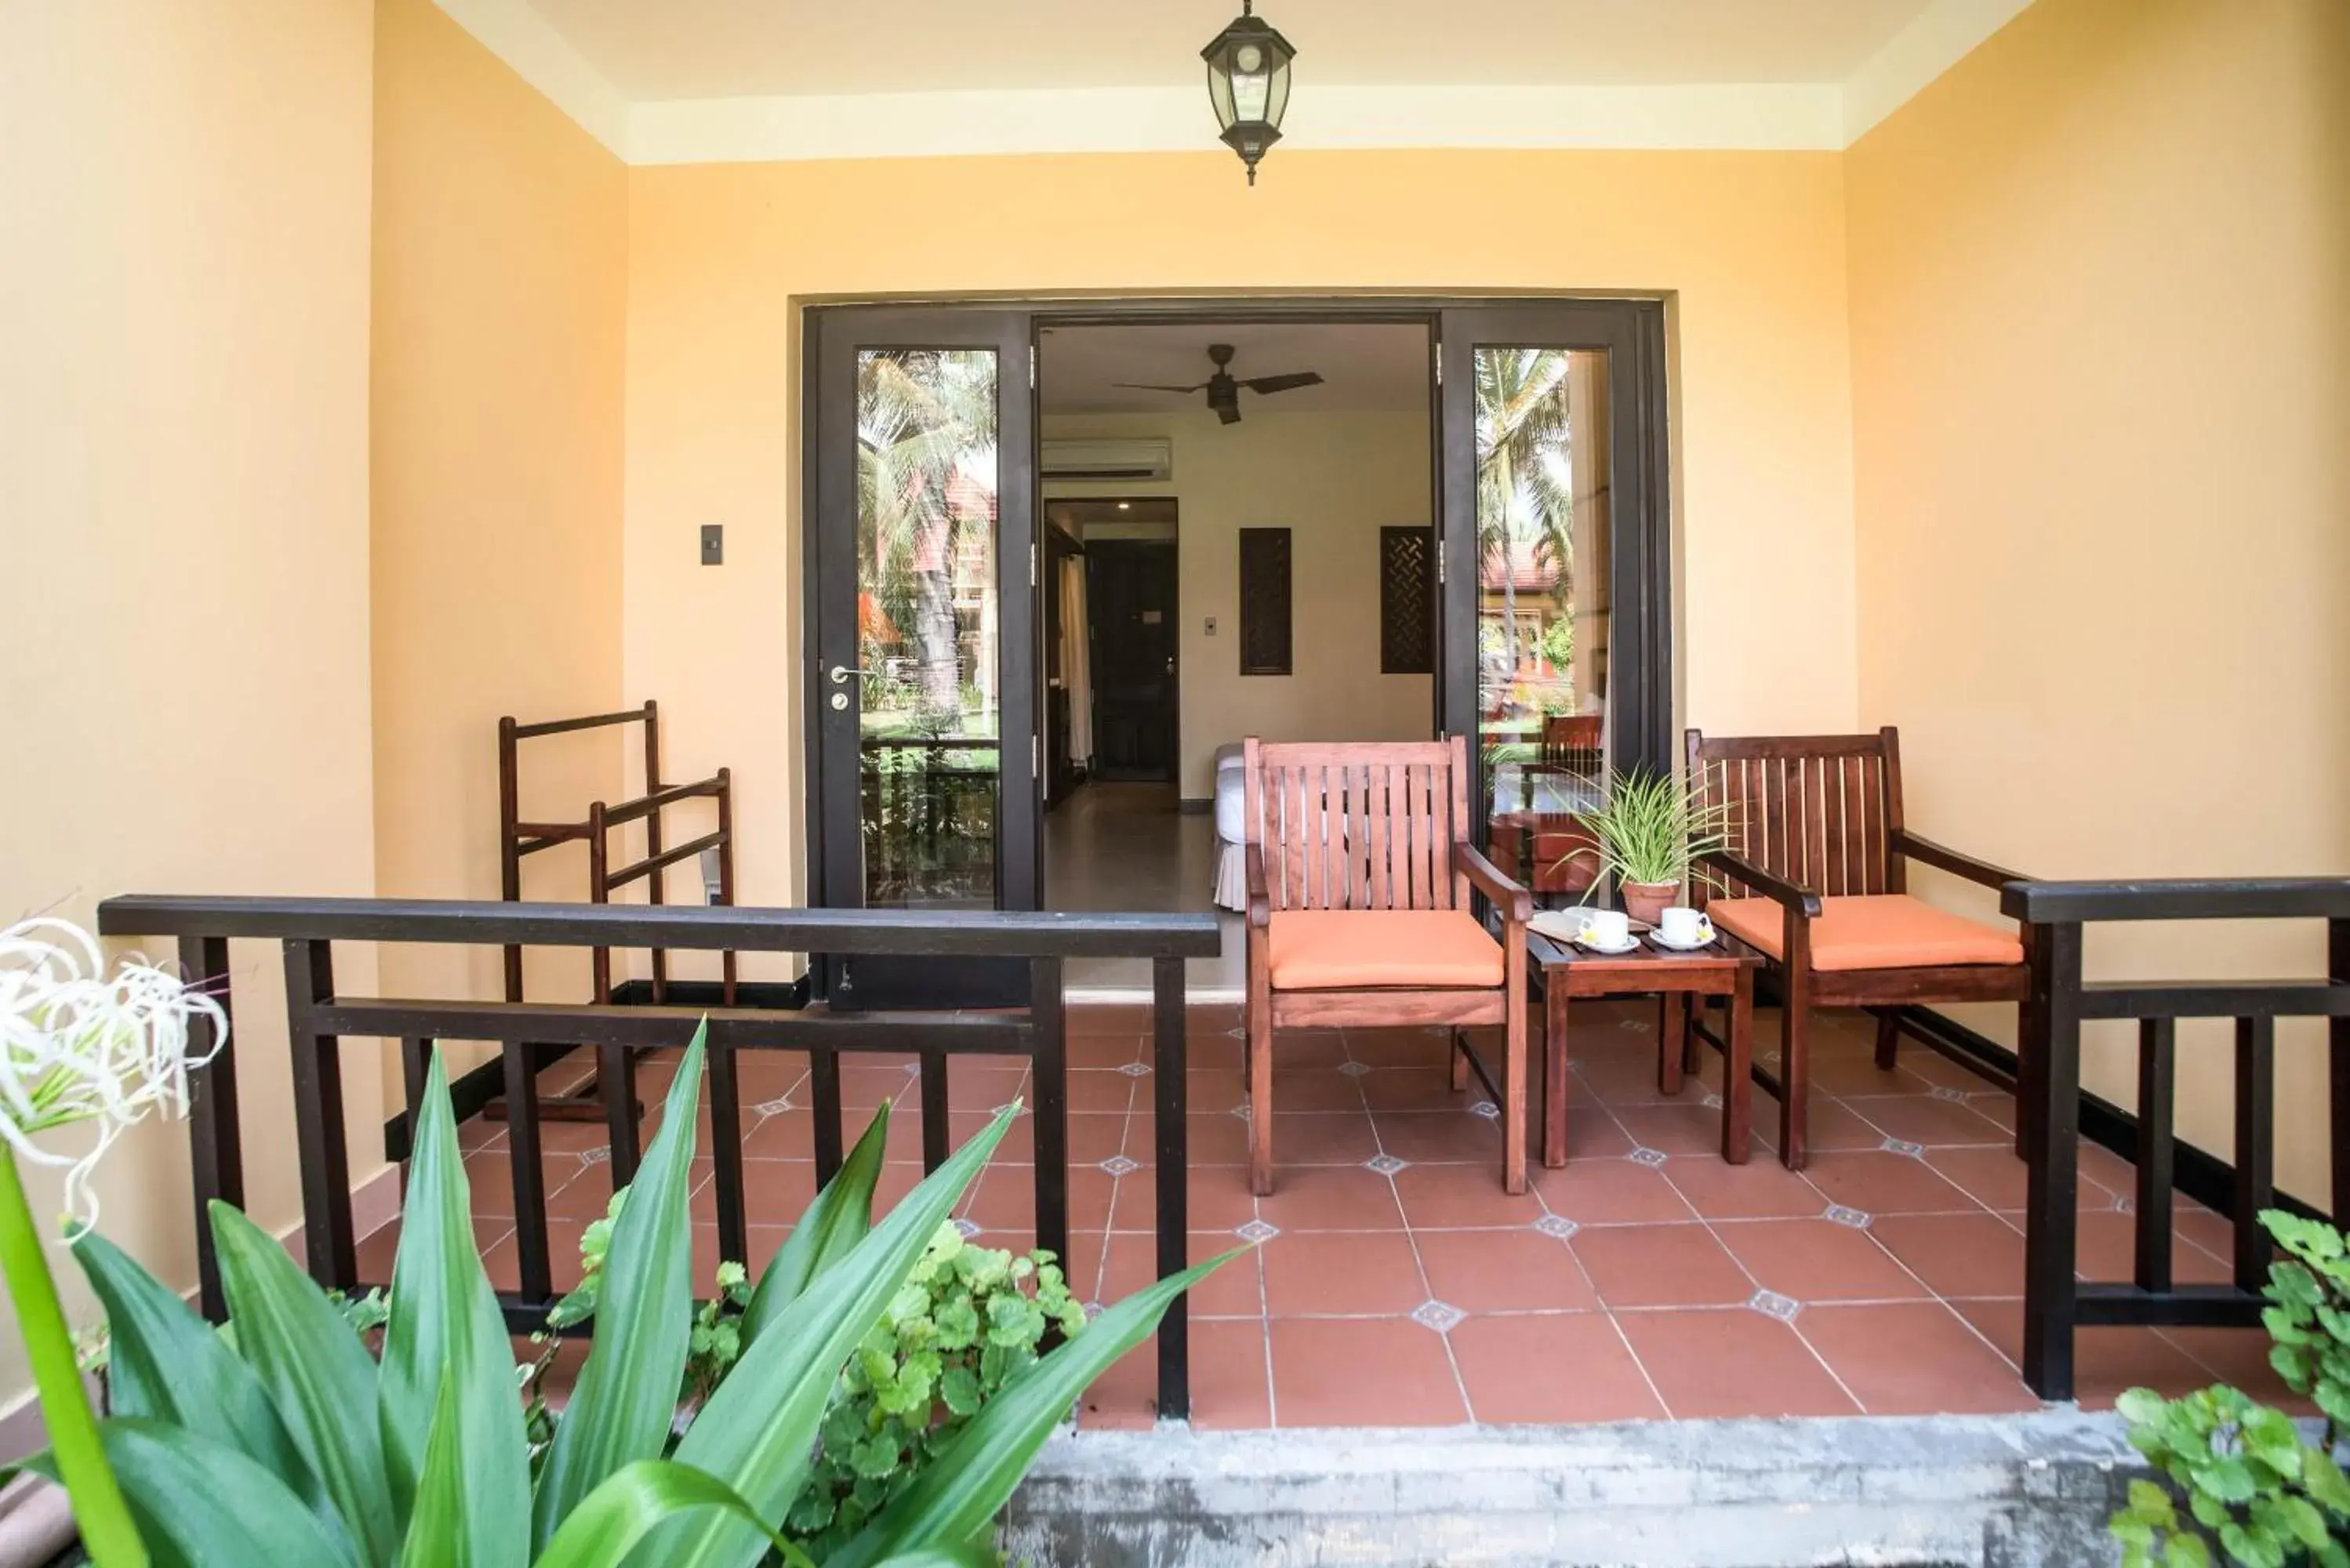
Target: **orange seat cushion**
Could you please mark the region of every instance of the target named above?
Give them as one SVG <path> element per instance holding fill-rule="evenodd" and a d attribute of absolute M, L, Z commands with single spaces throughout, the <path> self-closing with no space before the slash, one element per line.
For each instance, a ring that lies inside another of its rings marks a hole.
<path fill-rule="evenodd" d="M 1284 991 L 1375 988 L 1468 989 L 1499 987 L 1504 982 L 1504 954 L 1500 943 L 1467 912 L 1442 910 L 1291 910 L 1270 915 L 1269 961 L 1272 987 Z"/>
<path fill-rule="evenodd" d="M 1939 909 L 1906 894 L 1823 898 L 1821 915 L 1810 923 L 1812 967 L 1820 971 L 1916 968 L 1960 965 L 2015 965 L 2024 961 L 2021 942 L 2014 935 Z M 1782 958 L 1784 908 L 1770 898 L 1746 898 L 1711 900 L 1706 909 L 1713 923 L 1773 958 Z"/>

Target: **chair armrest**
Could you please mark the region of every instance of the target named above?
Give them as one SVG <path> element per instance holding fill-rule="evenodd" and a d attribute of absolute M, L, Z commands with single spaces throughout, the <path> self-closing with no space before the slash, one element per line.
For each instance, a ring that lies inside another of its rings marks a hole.
<path fill-rule="evenodd" d="M 1699 856 L 1699 863 L 1721 873 L 1809 919 L 1818 917 L 1822 909 L 1818 895 L 1764 870 L 1726 851 L 1715 850 Z"/>
<path fill-rule="evenodd" d="M 1262 929 L 1269 927 L 1270 897 L 1262 847 L 1256 844 L 1246 844 L 1244 847 L 1244 870 L 1247 902 L 1247 921 L 1250 926 Z"/>
<path fill-rule="evenodd" d="M 1907 857 L 1996 890 L 2012 882 L 2031 880 L 2019 873 L 2008 870 L 1954 850 L 1902 828 L 1890 834 L 1890 847 Z"/>
<path fill-rule="evenodd" d="M 1530 891 L 1503 874 L 1491 860 L 1466 841 L 1456 841 L 1452 848 L 1456 865 L 1466 874 L 1470 881 L 1501 910 L 1508 922 L 1523 924 L 1532 918 L 1532 900 Z"/>

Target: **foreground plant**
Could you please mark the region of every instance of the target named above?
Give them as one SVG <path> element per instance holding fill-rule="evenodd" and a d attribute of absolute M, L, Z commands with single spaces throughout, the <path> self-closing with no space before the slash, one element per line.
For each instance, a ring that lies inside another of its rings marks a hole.
<path fill-rule="evenodd" d="M 210 1019 L 215 1046 L 226 1037 L 226 1018 L 219 1004 L 167 971 L 133 958 L 109 971 L 93 938 L 65 921 L 37 919 L 0 929 L 0 1260 L 35 1379 L 58 1476 L 68 1490 L 88 1552 L 100 1568 L 134 1567 L 148 1561 L 120 1489 L 109 1466 L 79 1375 L 78 1357 L 18 1170 L 17 1159 L 64 1169 L 71 1228 L 86 1231 L 99 1211 L 90 1179 L 101 1158 L 124 1131 L 156 1109 L 185 1115 L 191 1021 Z M 94 1129 L 88 1147 L 74 1153 L 46 1147 L 39 1137 L 68 1127 Z"/>
<path fill-rule="evenodd" d="M 2333 1227 L 2271 1210 L 2259 1218 L 2289 1254 L 2272 1265 L 2263 1321 L 2274 1341 L 2270 1360 L 2290 1389 L 2313 1400 L 2326 1419 L 2318 1442 L 2309 1443 L 2291 1417 L 2223 1385 L 2168 1401 L 2147 1388 L 2131 1388 L 2116 1404 L 2130 1424 L 2130 1440 L 2177 1491 L 2147 1480 L 2131 1482 L 2127 1505 L 2112 1519 L 2111 1532 L 2124 1545 L 2126 1568 L 2210 1568 L 2217 1550 L 2242 1568 L 2282 1568 L 2292 1563 L 2350 1568 L 2350 1485 L 2334 1458 L 2350 1412 L 2350 1250 Z"/>
<path fill-rule="evenodd" d="M 775 1532 L 809 1481 L 827 1403 L 844 1364 L 873 1329 L 1015 1114 L 1009 1108 L 877 1224 L 870 1216 L 871 1178 L 852 1173 L 881 1147 L 872 1133 L 802 1218 L 740 1316 L 742 1355 L 671 1451 L 671 1429 L 689 1356 L 691 1324 L 688 1191 L 704 1044 L 698 1031 L 670 1090 L 661 1127 L 612 1226 L 590 1352 L 546 1450 L 534 1462 L 505 1324 L 476 1251 L 442 1064 L 432 1063 L 405 1206 L 380 1366 L 332 1303 L 273 1240 L 232 1208 L 215 1203 L 210 1216 L 234 1337 L 213 1332 L 182 1300 L 94 1233 L 75 1249 L 110 1316 L 115 1408 L 99 1431 L 140 1531 L 160 1562 L 188 1564 L 315 1563 L 369 1568 L 455 1563 L 494 1568 L 615 1568 L 626 1561 L 696 1568 L 751 1568 L 773 1548 L 795 1565 L 809 1560 Z M 1085 1335 L 1030 1366 L 905 1491 L 827 1558 L 827 1568 L 988 1562 L 983 1538 L 1037 1449 L 1094 1376 L 1150 1333 L 1171 1298 L 1215 1266 L 1211 1262 L 1109 1308 Z"/>

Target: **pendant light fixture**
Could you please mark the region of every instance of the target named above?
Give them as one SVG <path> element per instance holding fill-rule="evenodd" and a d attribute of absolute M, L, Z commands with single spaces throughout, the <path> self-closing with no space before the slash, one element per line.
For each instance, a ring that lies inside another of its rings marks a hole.
<path fill-rule="evenodd" d="M 1253 185 L 1258 161 L 1278 138 L 1290 90 L 1290 67 L 1296 52 L 1276 29 L 1253 15 L 1253 0 L 1243 0 L 1243 11 L 1204 50 L 1211 103 L 1219 124 L 1221 140 L 1239 155 L 1247 169 L 1249 183 Z"/>

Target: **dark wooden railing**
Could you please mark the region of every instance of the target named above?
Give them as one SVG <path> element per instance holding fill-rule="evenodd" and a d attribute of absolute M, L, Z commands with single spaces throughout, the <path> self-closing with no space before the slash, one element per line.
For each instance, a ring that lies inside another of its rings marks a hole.
<path fill-rule="evenodd" d="M 2028 1169 L 2023 1376 L 2044 1399 L 2072 1397 L 2075 1328 L 2095 1325 L 2258 1326 L 2272 1247 L 2257 1215 L 2273 1205 L 2274 1023 L 2281 1016 L 2328 1017 L 2333 1207 L 2337 1224 L 2350 1213 L 2350 878 L 2008 883 L 2002 910 L 2032 932 L 2039 959 L 2023 1024 L 2018 1105 Z M 2176 1022 L 2203 1016 L 2235 1020 L 2235 1127 L 2232 1282 L 2223 1285 L 2178 1284 L 2172 1272 Z M 2076 1272 L 2081 1033 L 2084 1022 L 2128 1019 L 2140 1024 L 2134 1280 L 2079 1282 Z M 2324 979 L 2084 982 L 2083 929 L 2088 923 L 2163 920 L 2225 920 L 2318 918 L 2328 921 L 2328 974 Z"/>
<path fill-rule="evenodd" d="M 322 1284 L 349 1292 L 389 1283 L 358 1277 L 338 1045 L 345 1035 L 400 1041 L 411 1105 L 420 1094 L 434 1040 L 502 1042 L 517 1231 L 520 1288 L 501 1297 L 516 1329 L 539 1327 L 554 1302 L 535 1078 L 550 1045 L 595 1049 L 606 1098 L 614 1183 L 631 1179 L 641 1153 L 632 1065 L 638 1053 L 682 1045 L 699 1019 L 709 1018 L 707 1076 L 721 1253 L 748 1264 L 737 1059 L 742 1052 L 795 1050 L 809 1054 L 816 1180 L 829 1179 L 844 1158 L 839 1059 L 844 1053 L 912 1052 L 919 1057 L 924 1165 L 932 1170 L 948 1157 L 948 1060 L 973 1054 L 1024 1055 L 1033 1064 L 1036 1244 L 1067 1257 L 1067 1112 L 1061 967 L 1067 959 L 1139 957 L 1152 960 L 1158 1269 L 1162 1279 L 1188 1264 L 1184 960 L 1219 952 L 1218 926 L 1211 914 L 1045 913 L 631 906 L 385 899 L 122 896 L 99 906 L 99 931 L 109 936 L 176 938 L 182 970 L 230 1007 L 230 940 L 267 940 L 282 944 L 307 1269 Z M 331 954 L 336 941 L 1026 959 L 1031 969 L 1026 1011 L 885 1013 L 352 997 L 338 990 Z M 204 1208 L 213 1198 L 241 1205 L 245 1192 L 234 1040 L 192 1076 L 191 1129 L 202 1306 L 215 1322 L 226 1315 Z M 1188 1415 L 1187 1316 L 1179 1297 L 1159 1330 L 1159 1414 Z"/>

